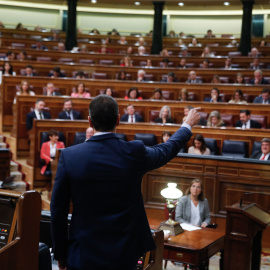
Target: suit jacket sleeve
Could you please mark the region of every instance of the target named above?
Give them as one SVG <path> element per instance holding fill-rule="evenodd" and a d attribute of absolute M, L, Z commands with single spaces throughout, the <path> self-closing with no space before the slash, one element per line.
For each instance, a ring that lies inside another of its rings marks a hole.
<path fill-rule="evenodd" d="M 235 127 L 242 127 L 242 122 L 239 120 L 238 120 L 235 125 Z"/>
<path fill-rule="evenodd" d="M 206 223 L 208 225 L 210 224 L 211 220 L 209 206 L 207 199 L 205 197 L 203 204 L 204 202 L 204 212 L 202 218 L 201 216 L 202 223 Z"/>
<path fill-rule="evenodd" d="M 176 207 L 175 216 L 175 220 L 181 223 L 190 223 L 190 221 L 186 219 L 186 213 L 188 209 L 187 204 L 188 200 L 187 196 L 185 196 L 180 198 L 179 197 L 178 203 Z"/>
<path fill-rule="evenodd" d="M 128 120 L 128 115 L 126 114 L 124 115 L 122 115 L 120 119 L 120 121 L 127 122 Z"/>
<path fill-rule="evenodd" d="M 66 119 L 65 115 L 66 115 L 63 111 L 58 114 L 58 119 Z"/>
<path fill-rule="evenodd" d="M 253 102 L 254 103 L 262 103 L 262 100 L 260 100 L 260 96 L 258 97 L 256 97 Z"/>
<path fill-rule="evenodd" d="M 53 189 L 51 203 L 51 218 L 52 234 L 54 255 L 56 260 L 61 260 L 67 258 L 68 235 L 67 224 L 67 218 L 69 210 L 70 200 L 70 193 L 68 181 L 68 176 L 66 172 L 63 150 L 61 153 L 58 164 L 54 187 Z"/>
<path fill-rule="evenodd" d="M 250 157 L 252 159 L 259 159 L 262 153 L 259 151 L 257 151 L 253 153 Z"/>
<path fill-rule="evenodd" d="M 28 113 L 26 117 L 26 124 L 27 130 L 31 130 L 33 126 L 33 120 L 32 113 Z"/>
<path fill-rule="evenodd" d="M 46 142 L 42 144 L 40 155 L 40 158 L 45 160 L 47 165 L 49 163 L 51 159 L 50 154 L 50 152 L 48 152 L 48 149 L 50 149 L 50 145 L 47 144 L 51 142 Z"/>
<path fill-rule="evenodd" d="M 135 117 L 136 115 L 136 121 L 139 122 L 143 122 L 143 119 L 141 115 L 136 114 Z"/>

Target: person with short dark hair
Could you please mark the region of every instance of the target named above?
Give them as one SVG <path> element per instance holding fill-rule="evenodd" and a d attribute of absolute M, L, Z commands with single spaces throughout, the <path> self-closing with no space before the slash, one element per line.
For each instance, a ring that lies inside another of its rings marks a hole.
<path fill-rule="evenodd" d="M 166 142 L 170 139 L 172 135 L 171 132 L 167 131 L 164 131 L 162 134 L 161 139 L 161 143 L 165 143 Z"/>
<path fill-rule="evenodd" d="M 270 104 L 270 90 L 269 88 L 265 88 L 261 91 L 261 95 L 255 98 L 253 102 L 253 103 L 262 104 Z"/>
<path fill-rule="evenodd" d="M 99 95 L 92 100 L 89 106 L 89 124 L 94 130 L 94 134 L 89 140 L 62 150 L 60 156 L 51 199 L 51 222 L 54 257 L 58 262 L 60 269 L 110 269 L 135 269 L 139 257 L 144 253 L 155 248 L 152 236 L 145 212 L 141 191 L 141 181 L 144 174 L 149 171 L 163 166 L 178 154 L 180 149 L 190 138 L 192 134 L 190 128 L 196 124 L 199 118 L 196 110 L 192 110 L 181 128 L 165 143 L 147 147 L 139 140 L 128 142 L 121 140 L 114 134 L 119 121 L 119 114 L 117 102 L 111 97 L 106 95 Z M 73 210 L 69 232 L 67 218 L 71 201 L 73 205 Z"/>
<path fill-rule="evenodd" d="M 268 138 L 263 138 L 261 142 L 261 150 L 259 151 L 254 152 L 251 156 L 250 158 L 255 159 L 263 160 L 267 161 L 268 160 L 269 162 L 270 158 L 270 139 Z"/>
<path fill-rule="evenodd" d="M 193 142 L 193 146 L 189 147 L 188 152 L 189 154 L 202 155 L 210 155 L 210 150 L 206 146 L 204 138 L 202 134 L 197 134 L 194 138 Z"/>
<path fill-rule="evenodd" d="M 260 62 L 258 57 L 254 58 L 253 59 L 253 60 L 250 66 L 250 69 L 255 69 L 253 70 L 260 69 Z"/>
<path fill-rule="evenodd" d="M 44 111 L 45 104 L 44 100 L 39 98 L 39 99 L 36 100 L 35 105 L 35 109 L 27 114 L 26 119 L 26 124 L 27 130 L 31 130 L 33 126 L 33 119 L 41 120 L 44 119 L 51 119 L 51 116 L 49 112 Z"/>
<path fill-rule="evenodd" d="M 121 116 L 120 121 L 123 122 L 135 123 L 136 122 L 143 122 L 143 120 L 142 116 L 136 113 L 135 114 L 135 109 L 133 105 L 129 104 L 131 105 L 128 105 L 126 110 L 127 112 L 127 113 Z"/>
<path fill-rule="evenodd" d="M 207 59 L 203 59 L 202 66 L 201 67 L 205 69 L 208 68 L 209 68 L 210 61 Z"/>
<path fill-rule="evenodd" d="M 49 73 L 48 77 L 55 78 L 61 78 L 66 76 L 61 72 L 61 71 L 60 67 L 54 67 L 52 72 L 50 73 Z"/>
<path fill-rule="evenodd" d="M 15 53 L 12 51 L 8 51 L 6 54 L 5 60 L 10 61 L 15 60 Z"/>
<path fill-rule="evenodd" d="M 214 36 L 211 29 L 209 29 L 208 31 L 207 29 L 207 34 L 203 37 L 208 38 L 215 38 L 215 34 Z"/>
<path fill-rule="evenodd" d="M 163 58 L 162 63 L 162 67 L 165 68 L 169 67 L 169 62 L 171 61 L 167 58 Z"/>
<path fill-rule="evenodd" d="M 58 114 L 58 119 L 69 120 L 81 120 L 82 118 L 81 113 L 79 111 L 73 110 L 72 105 L 73 107 L 72 101 L 70 99 L 66 99 L 64 100 L 63 111 Z"/>
<path fill-rule="evenodd" d="M 22 61 L 27 60 L 27 53 L 25 51 L 21 51 L 18 56 L 18 60 Z"/>
<path fill-rule="evenodd" d="M 131 87 L 128 92 L 127 94 L 128 95 L 123 98 L 127 99 L 143 100 L 141 99 L 143 99 L 140 95 L 138 90 L 137 87 Z"/>
<path fill-rule="evenodd" d="M 44 95 L 47 96 L 61 96 L 61 93 L 57 91 L 55 91 L 55 88 L 53 83 L 52 82 L 48 82 L 46 86 Z"/>
<path fill-rule="evenodd" d="M 186 64 L 186 58 L 182 58 L 179 63 L 178 67 L 181 68 L 185 69 L 186 67 L 187 69 Z"/>
<path fill-rule="evenodd" d="M 248 110 L 241 110 L 240 113 L 240 120 L 237 121 L 235 125 L 235 127 L 238 127 L 244 129 L 257 128 L 261 128 L 261 124 L 258 122 L 254 120 L 250 119 L 250 111 Z"/>
<path fill-rule="evenodd" d="M 36 72 L 35 74 L 34 71 L 34 67 L 31 65 L 27 65 L 25 69 L 26 75 L 28 77 L 37 76 Z"/>

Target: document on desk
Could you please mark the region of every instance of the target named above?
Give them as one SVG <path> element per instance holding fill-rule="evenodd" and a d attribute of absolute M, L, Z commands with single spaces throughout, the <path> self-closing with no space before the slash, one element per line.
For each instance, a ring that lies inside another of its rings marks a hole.
<path fill-rule="evenodd" d="M 191 231 L 203 229 L 200 227 L 199 227 L 186 223 L 182 223 L 180 224 L 183 229 L 187 231 Z"/>

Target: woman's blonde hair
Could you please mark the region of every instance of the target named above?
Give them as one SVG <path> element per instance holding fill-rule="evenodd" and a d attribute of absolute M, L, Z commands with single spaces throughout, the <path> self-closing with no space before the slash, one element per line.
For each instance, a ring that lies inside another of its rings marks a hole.
<path fill-rule="evenodd" d="M 207 126 L 212 126 L 211 120 L 213 116 L 214 117 L 218 118 L 219 122 L 218 120 L 217 126 L 221 126 L 225 124 L 224 123 L 222 119 L 221 120 L 221 116 L 219 112 L 217 111 L 212 111 L 209 116 L 207 122 Z"/>

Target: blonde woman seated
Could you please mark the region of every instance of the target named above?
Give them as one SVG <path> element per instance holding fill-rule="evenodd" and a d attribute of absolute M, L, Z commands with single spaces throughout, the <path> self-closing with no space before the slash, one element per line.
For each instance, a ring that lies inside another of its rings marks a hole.
<path fill-rule="evenodd" d="M 193 142 L 193 146 L 189 147 L 188 152 L 188 154 L 203 155 L 210 155 L 210 151 L 209 148 L 206 147 L 205 141 L 203 135 L 199 134 L 197 134 L 194 139 Z"/>
<path fill-rule="evenodd" d="M 162 90 L 160 88 L 156 88 L 153 93 L 152 97 L 149 99 L 156 100 L 165 100 L 164 96 L 163 98 Z"/>
<path fill-rule="evenodd" d="M 126 67 L 133 67 L 132 61 L 129 56 L 125 56 L 121 61 L 121 66 Z"/>
<path fill-rule="evenodd" d="M 36 94 L 32 91 L 30 91 L 30 85 L 28 81 L 26 80 L 22 80 L 21 83 L 20 90 L 16 92 L 16 95 L 29 95 L 33 96 Z M 16 104 L 16 98 L 15 96 L 13 103 Z"/>
<path fill-rule="evenodd" d="M 90 93 L 88 93 L 85 91 L 85 87 L 84 83 L 79 83 L 76 88 L 76 92 L 72 93 L 71 96 L 72 97 L 87 98 L 91 97 L 90 96 Z"/>
<path fill-rule="evenodd" d="M 179 96 L 177 100 L 184 102 L 184 101 L 188 101 L 188 92 L 186 88 L 184 88 L 180 91 Z"/>
<path fill-rule="evenodd" d="M 230 99 L 229 103 L 238 104 L 247 104 L 247 102 L 244 98 L 243 96 L 243 92 L 239 89 L 236 89 L 232 96 L 231 101 Z"/>
<path fill-rule="evenodd" d="M 212 127 L 220 127 L 225 126 L 225 124 L 221 118 L 221 116 L 219 112 L 217 111 L 212 111 L 209 116 L 207 122 L 207 126 Z"/>
<path fill-rule="evenodd" d="M 174 122 L 172 118 L 171 117 L 171 111 L 169 106 L 166 105 L 162 107 L 159 114 L 159 117 L 155 119 L 155 123 L 160 123 L 164 124 L 168 123 L 172 123 Z"/>
<path fill-rule="evenodd" d="M 204 194 L 202 181 L 198 179 L 194 179 L 191 183 L 189 188 L 187 190 L 185 196 L 179 198 L 178 203 L 176 207 L 175 218 L 177 222 L 184 223 L 188 223 L 196 226 L 205 227 L 210 224 L 211 220 L 209 207 L 208 202 L 206 198 L 204 198 Z"/>

